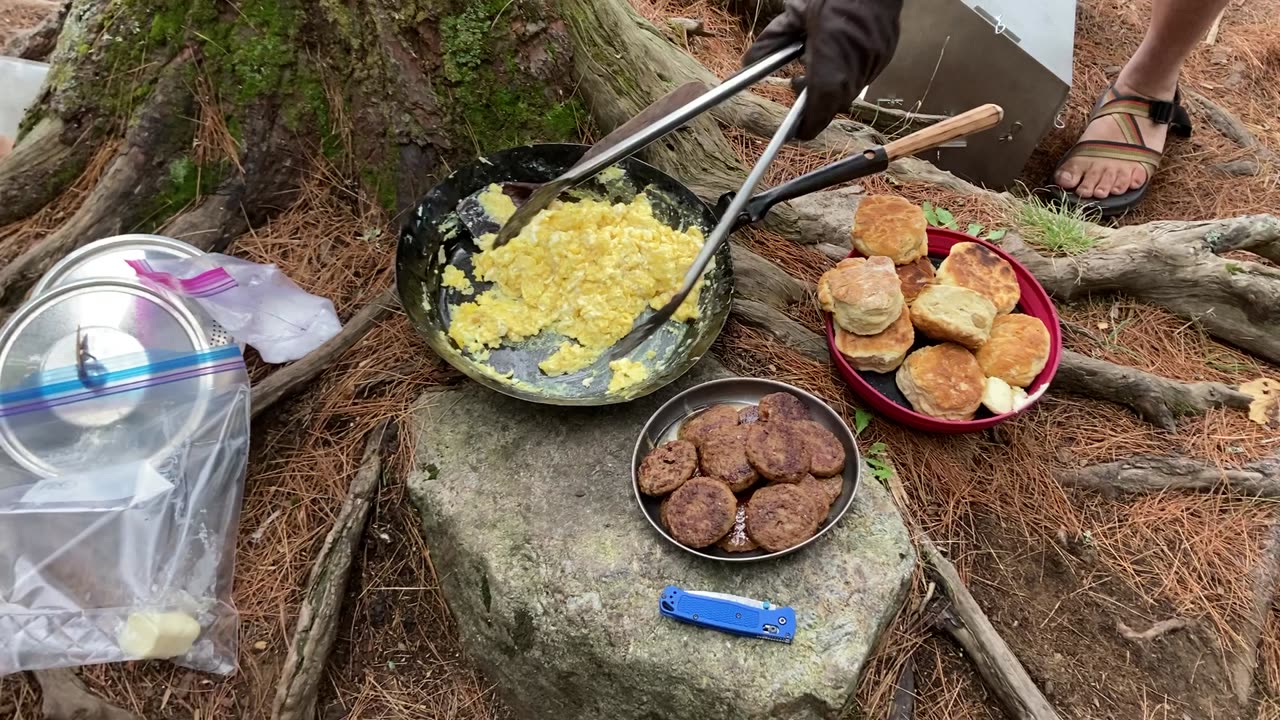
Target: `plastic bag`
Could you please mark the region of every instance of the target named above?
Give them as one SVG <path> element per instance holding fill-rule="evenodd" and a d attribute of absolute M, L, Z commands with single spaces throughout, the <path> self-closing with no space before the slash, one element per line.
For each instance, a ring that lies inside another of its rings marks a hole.
<path fill-rule="evenodd" d="M 193 299 L 237 340 L 255 348 L 266 363 L 282 363 L 299 359 L 337 334 L 342 327 L 332 303 L 327 299 L 309 294 L 297 286 L 274 265 L 263 265 L 216 253 L 210 253 L 190 258 L 155 260 L 126 260 L 144 283 Z"/>
<path fill-rule="evenodd" d="M 162 657 L 194 669 L 229 675 L 236 668 L 238 621 L 231 599 L 235 542 L 250 440 L 250 384 L 239 349 L 233 345 L 195 353 L 155 352 L 95 360 L 92 382 L 86 382 L 84 366 L 34 372 L 20 387 L 0 389 L 0 675 L 26 670 Z"/>

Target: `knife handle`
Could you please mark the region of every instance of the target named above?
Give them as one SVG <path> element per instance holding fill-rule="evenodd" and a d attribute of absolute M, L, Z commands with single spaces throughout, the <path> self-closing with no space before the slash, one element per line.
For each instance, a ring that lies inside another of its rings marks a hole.
<path fill-rule="evenodd" d="M 766 609 L 719 598 L 714 598 L 688 593 L 674 586 L 668 586 L 663 590 L 659 604 L 660 614 L 676 620 L 724 632 L 790 643 L 794 635 L 795 615 L 791 608 L 770 607 Z"/>

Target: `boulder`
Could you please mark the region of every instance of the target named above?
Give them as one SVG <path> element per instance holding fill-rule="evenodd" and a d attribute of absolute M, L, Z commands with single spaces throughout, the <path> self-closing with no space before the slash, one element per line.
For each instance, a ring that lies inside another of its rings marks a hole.
<path fill-rule="evenodd" d="M 657 534 L 642 515 L 633 492 L 629 462 L 639 433 L 652 412 L 681 388 L 727 374 L 708 358 L 673 387 L 625 405 L 588 409 L 544 407 L 509 398 L 472 384 L 426 396 L 416 416 L 418 451 L 408 490 L 421 518 L 435 568 L 470 659 L 497 684 L 499 696 L 519 717 L 541 720 L 802 720 L 837 717 L 851 696 L 870 652 L 904 600 L 916 560 L 908 535 L 888 493 L 864 471 L 860 492 L 840 524 L 817 542 L 786 558 L 745 564 L 708 561 L 682 551 Z M 658 614 L 658 594 L 667 585 L 734 594 L 795 608 L 797 636 L 791 645 L 729 635 L 676 622 Z"/>

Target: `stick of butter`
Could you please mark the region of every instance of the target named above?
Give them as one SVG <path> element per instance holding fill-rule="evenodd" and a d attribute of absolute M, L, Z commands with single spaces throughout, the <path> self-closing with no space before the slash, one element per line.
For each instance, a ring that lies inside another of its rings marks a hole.
<path fill-rule="evenodd" d="M 182 612 L 136 612 L 130 614 L 117 639 L 119 646 L 127 655 L 139 659 L 154 659 L 175 657 L 186 653 L 199 635 L 201 628 L 195 619 Z"/>

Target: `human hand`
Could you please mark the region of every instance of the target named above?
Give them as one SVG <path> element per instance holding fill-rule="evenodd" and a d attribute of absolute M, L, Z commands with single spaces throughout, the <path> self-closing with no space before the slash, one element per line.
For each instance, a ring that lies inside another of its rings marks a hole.
<path fill-rule="evenodd" d="M 808 89 L 807 101 L 795 136 L 803 141 L 813 139 L 829 124 L 836 114 L 847 111 L 860 92 L 884 70 L 896 50 L 899 33 L 899 19 L 903 0 L 787 0 L 783 14 L 774 19 L 760 34 L 743 58 L 743 66 L 749 65 L 797 40 L 803 40 L 806 75 L 793 81 L 793 87 Z"/>

